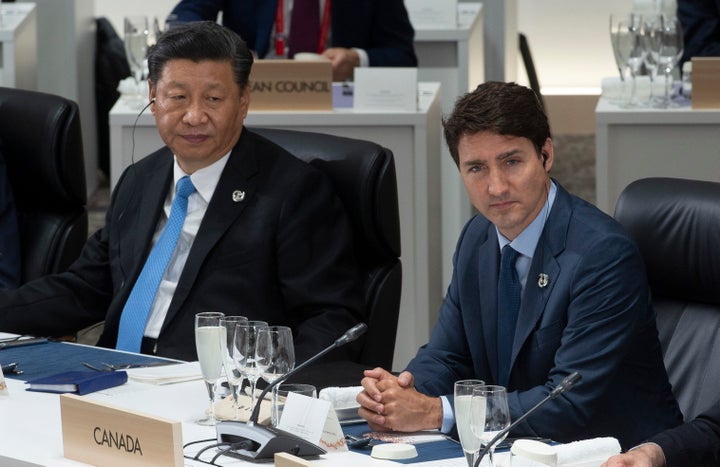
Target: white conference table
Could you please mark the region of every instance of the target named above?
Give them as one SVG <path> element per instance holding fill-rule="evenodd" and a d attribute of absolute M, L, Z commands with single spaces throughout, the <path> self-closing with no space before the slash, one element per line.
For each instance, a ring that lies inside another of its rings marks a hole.
<path fill-rule="evenodd" d="M 402 369 L 416 353 L 418 347 L 426 343 L 437 316 L 444 292 L 442 284 L 441 238 L 440 121 L 441 116 L 440 85 L 435 82 L 420 82 L 418 88 L 418 109 L 414 111 L 354 111 L 350 109 L 306 112 L 296 111 L 251 111 L 244 123 L 249 127 L 262 127 L 317 132 L 372 141 L 390 149 L 394 155 L 397 175 L 403 273 L 400 312 L 394 359 L 394 369 Z M 139 110 L 120 98 L 110 113 L 111 170 L 110 183 L 112 189 L 125 168 L 163 145 L 156 129 L 154 117 L 147 111 L 138 117 Z"/>
<path fill-rule="evenodd" d="M 623 189 L 631 182 L 645 177 L 670 177 L 696 179 L 710 181 L 720 181 L 720 109 L 699 110 L 688 107 L 661 109 L 627 109 L 618 107 L 601 97 L 596 107 L 596 191 L 597 207 L 612 215 L 618 198 Z"/>
<path fill-rule="evenodd" d="M 37 73 L 38 61 L 36 4 L 32 3 L 0 3 L 0 86 L 33 90 L 37 90 Z"/>

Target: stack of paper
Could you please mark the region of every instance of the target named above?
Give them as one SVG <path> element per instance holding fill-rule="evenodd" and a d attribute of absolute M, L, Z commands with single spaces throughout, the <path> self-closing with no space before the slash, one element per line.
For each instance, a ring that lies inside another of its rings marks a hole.
<path fill-rule="evenodd" d="M 202 376 L 199 362 L 191 362 L 151 367 L 131 369 L 127 370 L 129 379 L 134 381 L 153 384 L 162 385 L 202 379 Z"/>

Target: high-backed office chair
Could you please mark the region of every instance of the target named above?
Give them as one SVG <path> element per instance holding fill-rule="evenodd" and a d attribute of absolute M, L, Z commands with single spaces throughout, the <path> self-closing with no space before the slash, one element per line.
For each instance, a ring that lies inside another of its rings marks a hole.
<path fill-rule="evenodd" d="M 621 194 L 613 215 L 628 231 L 638 244 L 645 262 L 665 361 L 674 392 L 686 420 L 692 419 L 720 398 L 720 269 L 720 183 L 670 178 L 650 178 L 632 182 Z"/>
<path fill-rule="evenodd" d="M 26 282 L 44 275 L 64 271 L 78 256 L 88 234 L 88 218 L 86 208 L 86 185 L 82 142 L 78 106 L 70 100 L 54 95 L 20 89 L 0 88 L 0 139 L 17 210 L 21 240 L 22 282 Z"/>
<path fill-rule="evenodd" d="M 369 367 L 380 366 L 391 369 L 398 321 L 401 287 L 400 234 L 397 187 L 394 159 L 391 151 L 376 144 L 366 141 L 316 133 L 285 130 L 255 128 L 254 130 L 325 173 L 329 176 L 349 216 L 355 236 L 354 241 L 356 255 L 364 275 L 364 287 L 368 328 L 359 362 Z"/>

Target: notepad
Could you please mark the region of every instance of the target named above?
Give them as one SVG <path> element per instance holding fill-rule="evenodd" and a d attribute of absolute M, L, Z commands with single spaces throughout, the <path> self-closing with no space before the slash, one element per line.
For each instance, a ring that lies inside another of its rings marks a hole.
<path fill-rule="evenodd" d="M 126 371 L 95 372 L 93 371 L 68 371 L 45 377 L 27 381 L 29 391 L 61 393 L 73 393 L 82 395 L 124 384 L 128 378 Z"/>

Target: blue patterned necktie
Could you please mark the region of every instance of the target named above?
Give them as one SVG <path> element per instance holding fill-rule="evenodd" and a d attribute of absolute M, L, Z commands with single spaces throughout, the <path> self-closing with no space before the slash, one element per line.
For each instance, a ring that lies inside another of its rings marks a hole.
<path fill-rule="evenodd" d="M 507 386 L 508 382 L 512 348 L 521 299 L 521 286 L 515 266 L 516 260 L 520 254 L 508 244 L 502 250 L 500 270 L 498 284 L 498 319 L 497 323 L 498 331 L 498 385 Z"/>
<path fill-rule="evenodd" d="M 172 204 L 169 218 L 157 242 L 150 253 L 124 307 L 120 320 L 116 349 L 134 352 L 140 352 L 145 326 L 160 283 L 174 250 L 183 226 L 187 212 L 188 197 L 196 190 L 189 176 L 184 176 L 178 182 L 176 188 L 176 195 Z"/>

